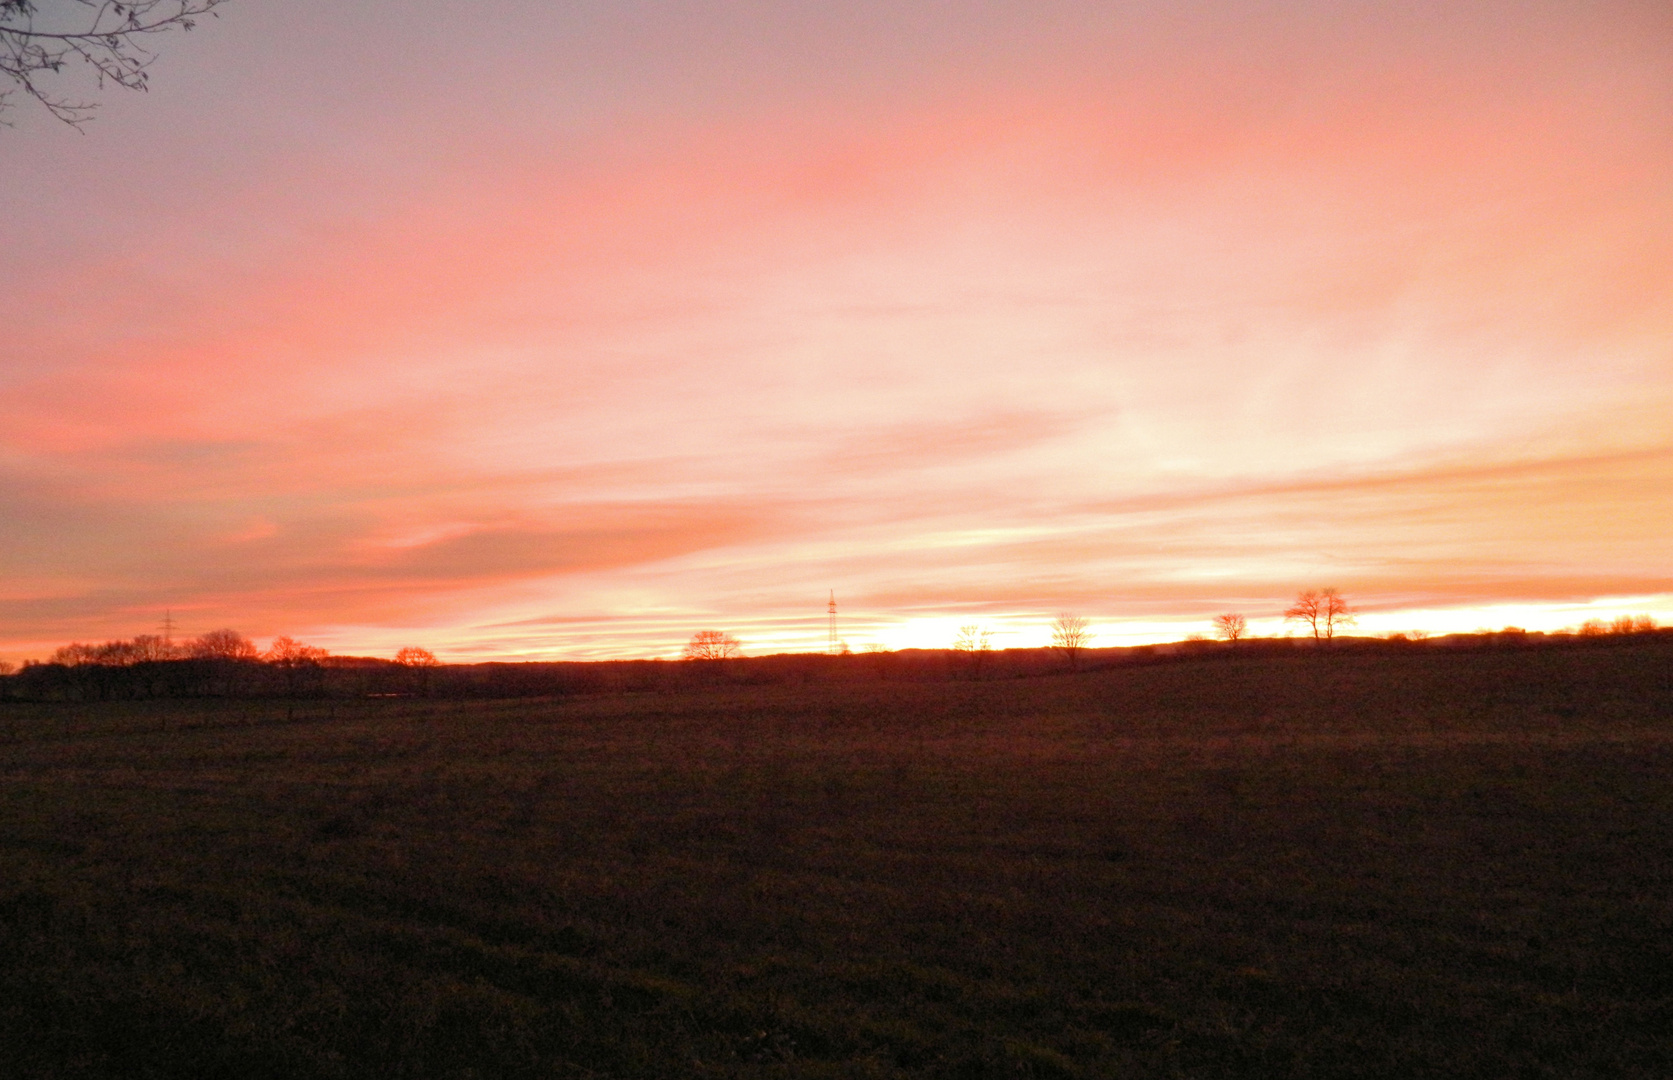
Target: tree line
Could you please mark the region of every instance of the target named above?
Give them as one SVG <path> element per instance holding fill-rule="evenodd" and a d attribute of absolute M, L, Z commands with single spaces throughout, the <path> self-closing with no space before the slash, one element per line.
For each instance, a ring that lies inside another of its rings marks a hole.
<path fill-rule="evenodd" d="M 94 700 L 217 696 L 319 697 L 350 684 L 365 693 L 426 693 L 439 660 L 425 648 L 404 647 L 393 659 L 332 656 L 328 650 L 285 636 L 276 637 L 265 651 L 238 631 L 221 628 L 181 642 L 166 635 L 146 635 L 94 644 L 75 642 L 56 649 L 46 663 L 26 661 L 20 670 L 0 662 L 0 696 L 31 699 Z"/>
<path fill-rule="evenodd" d="M 1358 615 L 1337 587 L 1302 590 L 1282 613 L 1285 624 L 1297 623 L 1315 645 L 1332 645 L 1343 632 L 1357 624 Z M 988 667 L 993 653 L 993 630 L 979 623 L 969 623 L 959 626 L 949 648 L 950 671 L 978 679 Z M 1072 670 L 1078 669 L 1095 636 L 1088 618 L 1068 612 L 1058 614 L 1051 623 L 1050 649 Z M 744 657 L 741 640 L 721 630 L 708 629 L 696 632 L 682 649 L 681 658 L 713 672 L 721 669 L 725 662 Z M 1643 633 L 1658 629 L 1655 620 L 1647 615 L 1622 615 L 1609 622 L 1594 617 L 1572 632 L 1581 637 Z M 1222 613 L 1210 619 L 1215 637 L 1231 645 L 1250 642 L 1248 618 L 1240 613 Z M 1428 638 L 1427 632 L 1415 631 L 1389 635 L 1389 641 L 1406 642 Z M 1512 639 L 1527 632 L 1512 626 L 1495 635 Z M 873 656 L 889 651 L 878 645 L 867 647 L 867 653 Z M 1200 635 L 1191 635 L 1184 644 L 1202 642 Z M 850 651 L 844 642 L 839 653 L 848 656 Z M 1289 637 L 1268 640 L 1289 642 Z"/>
<path fill-rule="evenodd" d="M 260 662 L 283 668 L 295 668 L 330 664 L 334 659 L 326 649 L 302 643 L 289 636 L 276 636 L 266 651 L 260 650 L 251 639 L 232 629 L 218 629 L 180 643 L 165 635 L 143 635 L 96 645 L 73 643 L 57 648 L 48 663 L 66 666 L 98 665 L 122 667 L 144 663 L 189 660 L 243 662 Z M 439 662 L 429 650 L 407 646 L 399 651 L 392 662 L 407 667 L 435 667 Z"/>
<path fill-rule="evenodd" d="M 782 654 L 745 659 L 741 640 L 720 629 L 699 631 L 687 643 L 677 664 L 662 660 L 515 662 L 443 665 L 425 648 L 404 647 L 392 659 L 337 655 L 287 636 L 276 637 L 265 651 L 234 629 L 220 629 L 178 643 L 163 634 L 94 644 L 74 643 L 58 648 L 47 662 L 27 662 L 20 670 L 0 661 L 0 700 L 107 700 L 230 696 L 302 699 L 411 696 L 514 697 L 596 692 L 671 690 L 716 679 L 747 684 L 793 684 L 811 680 L 918 680 L 1029 677 L 1082 668 L 1093 655 L 1098 667 L 1196 657 L 1229 646 L 1246 655 L 1280 654 L 1306 644 L 1335 643 L 1337 648 L 1378 649 L 1410 647 L 1428 636 L 1419 632 L 1337 640 L 1341 629 L 1352 624 L 1354 614 L 1337 589 L 1303 591 L 1285 615 L 1302 623 L 1313 639 L 1249 638 L 1244 616 L 1226 613 L 1212 620 L 1221 644 L 1195 636 L 1179 643 L 1093 650 L 1094 633 L 1087 617 L 1064 613 L 1054 618 L 1049 648 L 994 650 L 991 631 L 976 623 L 961 626 L 950 648 L 890 650 L 873 645 L 860 652 Z M 1610 621 L 1591 619 L 1572 632 L 1542 636 L 1514 628 L 1439 639 L 1451 646 L 1500 647 L 1650 634 L 1659 628 L 1649 615 L 1622 615 Z"/>

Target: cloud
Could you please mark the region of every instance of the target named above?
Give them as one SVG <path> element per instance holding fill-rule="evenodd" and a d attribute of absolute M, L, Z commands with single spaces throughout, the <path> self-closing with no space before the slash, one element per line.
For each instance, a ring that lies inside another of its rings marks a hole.
<path fill-rule="evenodd" d="M 1327 576 L 1386 605 L 1661 590 L 1673 400 L 1673 135 L 1668 16 L 1645 5 L 1490 5 L 1447 14 L 1408 5 L 1108 5 L 1049 0 L 1044 4 L 671 7 L 515 5 L 469 16 L 421 4 L 390 33 L 400 65 L 346 47 L 372 17 L 351 7 L 265 7 L 231 15 L 211 47 L 181 55 L 177 87 L 90 139 L 49 143 L 27 130 L 0 169 L 0 275 L 11 313 L 0 371 L 0 509 L 7 641 L 134 632 L 170 606 L 216 623 L 343 636 L 447 625 L 483 649 L 592 648 L 580 636 L 515 638 L 543 620 L 657 642 L 681 620 L 731 612 L 769 628 L 832 585 L 879 607 L 1025 610 L 1103 604 L 1151 613 L 1274 596 Z"/>

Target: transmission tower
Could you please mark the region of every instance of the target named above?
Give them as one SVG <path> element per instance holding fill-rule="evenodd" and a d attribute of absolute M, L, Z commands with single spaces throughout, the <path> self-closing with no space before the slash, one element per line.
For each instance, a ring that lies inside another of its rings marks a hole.
<path fill-rule="evenodd" d="M 172 637 L 177 625 L 172 616 L 172 610 L 168 609 L 165 613 L 165 617 L 160 626 L 165 646 L 172 644 Z"/>
<path fill-rule="evenodd" d="M 834 590 L 831 590 L 828 608 L 828 653 L 834 655 L 839 652 L 839 646 L 837 630 L 837 606 L 834 596 Z"/>

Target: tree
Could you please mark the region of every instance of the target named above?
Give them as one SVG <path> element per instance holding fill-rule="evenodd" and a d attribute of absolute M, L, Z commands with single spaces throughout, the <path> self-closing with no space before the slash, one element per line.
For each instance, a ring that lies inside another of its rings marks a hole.
<path fill-rule="evenodd" d="M 1331 641 L 1337 628 L 1352 625 L 1357 618 L 1344 599 L 1334 587 L 1320 590 L 1308 590 L 1299 594 L 1294 605 L 1284 612 L 1286 621 L 1300 621 L 1307 625 L 1316 641 Z"/>
<path fill-rule="evenodd" d="M 967 624 L 960 627 L 953 644 L 954 651 L 962 656 L 970 670 L 972 677 L 978 677 L 988 655 L 991 651 L 991 630 L 976 624 Z"/>
<path fill-rule="evenodd" d="M 741 656 L 741 642 L 730 634 L 717 630 L 702 630 L 695 633 L 683 649 L 682 659 L 694 661 L 721 661 Z"/>
<path fill-rule="evenodd" d="M 188 653 L 193 659 L 239 660 L 257 660 L 259 653 L 252 641 L 233 629 L 221 629 L 204 634 L 190 643 Z"/>
<path fill-rule="evenodd" d="M 417 692 L 427 697 L 430 692 L 432 673 L 439 665 L 439 661 L 429 650 L 419 647 L 404 647 L 395 655 L 395 663 L 407 669 L 409 678 L 416 686 Z"/>
<path fill-rule="evenodd" d="M 309 666 L 316 666 L 329 655 L 326 649 L 303 644 L 287 636 L 281 636 L 274 639 L 270 647 L 263 657 L 269 663 L 279 667 L 290 668 Z"/>
<path fill-rule="evenodd" d="M 1247 621 L 1243 615 L 1235 613 L 1226 613 L 1215 616 L 1212 620 L 1216 634 L 1222 639 L 1234 644 L 1247 634 Z"/>
<path fill-rule="evenodd" d="M 303 644 L 287 636 L 281 636 L 274 639 L 263 659 L 282 672 L 287 696 L 295 697 L 306 681 L 318 690 L 321 676 L 320 664 L 329 655 L 326 649 Z"/>
<path fill-rule="evenodd" d="M 50 92 L 41 84 L 42 76 L 60 74 L 68 63 L 79 62 L 90 67 L 101 90 L 107 83 L 139 92 L 147 89 L 148 69 L 157 56 L 147 45 L 148 38 L 177 29 L 190 32 L 199 16 L 211 14 L 224 0 L 57 0 L 43 13 L 37 0 L 0 0 L 0 77 L 8 80 L 62 121 L 75 127 L 91 117 L 95 104 L 73 101 Z M 0 108 L 4 108 L 9 92 L 0 92 Z"/>
<path fill-rule="evenodd" d="M 98 662 L 99 647 L 78 642 L 72 642 L 54 650 L 49 659 L 49 663 L 71 667 L 75 667 Z"/>
<path fill-rule="evenodd" d="M 1082 616 L 1065 613 L 1059 613 L 1052 623 L 1052 647 L 1061 653 L 1072 669 L 1078 667 L 1078 658 L 1080 651 L 1089 645 L 1093 636 L 1089 630 L 1089 620 Z"/>
<path fill-rule="evenodd" d="M 171 660 L 180 658 L 180 651 L 166 637 L 159 635 L 140 635 L 132 639 L 131 646 L 135 662 L 157 662 Z"/>

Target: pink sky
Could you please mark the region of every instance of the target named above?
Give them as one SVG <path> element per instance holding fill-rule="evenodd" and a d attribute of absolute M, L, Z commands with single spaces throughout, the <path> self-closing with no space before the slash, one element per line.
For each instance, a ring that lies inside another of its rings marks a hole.
<path fill-rule="evenodd" d="M 169 609 L 185 634 L 227 626 L 373 655 L 424 644 L 445 658 L 670 656 L 695 628 L 728 628 L 756 652 L 824 647 L 826 590 L 836 590 L 850 643 L 945 645 L 961 622 L 989 623 L 1000 645 L 1040 644 L 1055 611 L 1087 614 L 1104 645 L 1203 633 L 1215 612 L 1242 611 L 1264 633 L 1298 589 L 1333 584 L 1361 608 L 1363 630 L 1561 627 L 1598 613 L 1673 613 L 1673 16 L 1664 4 L 576 3 L 232 3 L 219 20 L 163 44 L 149 95 L 105 93 L 101 116 L 80 135 L 16 102 L 0 141 L 0 282 L 8 299 L 0 357 L 0 658 L 42 657 L 58 644 L 153 632 Z"/>

